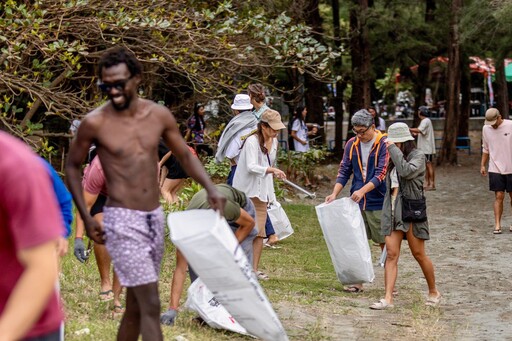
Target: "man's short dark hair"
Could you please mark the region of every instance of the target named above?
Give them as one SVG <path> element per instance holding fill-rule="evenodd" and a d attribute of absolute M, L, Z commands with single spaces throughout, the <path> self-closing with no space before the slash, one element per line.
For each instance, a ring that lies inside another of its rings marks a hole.
<path fill-rule="evenodd" d="M 116 65 L 125 63 L 129 70 L 132 77 L 138 75 L 142 73 L 142 65 L 138 60 L 133 53 L 124 47 L 120 46 L 117 46 L 106 50 L 100 58 L 99 63 L 98 76 L 101 80 L 103 68 L 108 68 Z"/>

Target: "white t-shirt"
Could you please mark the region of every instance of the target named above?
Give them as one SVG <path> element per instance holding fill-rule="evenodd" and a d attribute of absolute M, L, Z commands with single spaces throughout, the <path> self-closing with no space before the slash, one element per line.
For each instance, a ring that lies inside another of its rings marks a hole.
<path fill-rule="evenodd" d="M 361 146 L 361 152 L 362 172 L 364 180 L 366 179 L 367 164 L 369 155 L 372 148 L 375 142 L 376 138 L 376 136 L 374 136 L 374 137 L 371 141 L 367 142 L 360 142 Z"/>
<path fill-rule="evenodd" d="M 435 138 L 433 126 L 431 121 L 428 117 L 421 120 L 421 121 L 418 127 L 421 133 L 418 136 L 418 149 L 424 152 L 424 154 L 428 155 L 432 154 L 436 154 Z"/>
<path fill-rule="evenodd" d="M 272 146 L 268 156 L 261 151 L 257 135 L 251 135 L 246 141 L 241 151 L 233 181 L 233 187 L 246 193 L 249 198 L 255 197 L 264 202 L 275 202 L 275 197 L 273 181 L 273 175 L 266 173 L 268 167 L 274 164 L 276 159 L 278 142 L 276 138 L 273 139 Z"/>
<path fill-rule="evenodd" d="M 302 152 L 306 152 L 309 150 L 308 133 L 308 129 L 305 123 L 300 121 L 299 119 L 294 119 L 292 127 L 292 131 L 296 131 L 297 136 L 300 140 L 305 141 L 306 141 L 306 144 L 304 145 L 294 139 L 294 143 L 295 151 Z"/>
<path fill-rule="evenodd" d="M 512 174 L 512 120 L 505 119 L 496 130 L 488 125 L 484 125 L 482 132 L 483 148 L 483 152 L 489 154 L 489 164 L 488 171 L 493 173 L 506 174 Z"/>

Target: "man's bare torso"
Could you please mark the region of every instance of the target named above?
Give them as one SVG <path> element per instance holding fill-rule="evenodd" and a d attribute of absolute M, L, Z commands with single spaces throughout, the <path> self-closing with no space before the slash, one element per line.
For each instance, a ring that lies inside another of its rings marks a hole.
<path fill-rule="evenodd" d="M 94 139 L 106 178 L 109 193 L 108 206 L 129 208 L 135 210 L 150 211 L 159 206 L 159 191 L 157 178 L 158 174 L 158 161 L 157 146 L 164 129 L 163 109 L 155 103 L 144 99 L 137 99 L 137 109 L 135 114 L 130 116 L 115 110 L 108 104 L 97 109 L 88 115 L 87 119 L 91 120 L 95 130 Z"/>

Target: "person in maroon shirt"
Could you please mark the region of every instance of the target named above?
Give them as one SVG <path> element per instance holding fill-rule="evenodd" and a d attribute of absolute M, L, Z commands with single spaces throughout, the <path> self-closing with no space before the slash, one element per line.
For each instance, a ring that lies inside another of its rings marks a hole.
<path fill-rule="evenodd" d="M 57 250 L 58 242 L 65 229 L 51 181 L 50 175 L 39 158 L 25 145 L 13 137 L 0 131 L 0 203 L 0 261 L 2 272 L 0 283 L 0 340 L 27 340 L 60 341 L 60 327 L 63 317 L 56 288 L 58 277 L 58 257 Z"/>

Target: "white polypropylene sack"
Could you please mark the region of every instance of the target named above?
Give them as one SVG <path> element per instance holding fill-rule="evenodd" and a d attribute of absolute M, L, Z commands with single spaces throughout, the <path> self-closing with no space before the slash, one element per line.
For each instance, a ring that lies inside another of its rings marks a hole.
<path fill-rule="evenodd" d="M 212 210 L 189 210 L 169 214 L 168 221 L 172 241 L 183 254 L 190 265 L 211 291 L 215 297 L 248 333 L 264 340 L 288 340 L 286 333 L 278 317 L 272 307 L 258 281 L 246 256 L 224 218 Z"/>
<path fill-rule="evenodd" d="M 200 316 L 210 327 L 218 329 L 224 329 L 243 334 L 247 334 L 247 332 L 216 299 L 199 277 L 192 283 L 188 289 L 187 299 L 185 303 L 185 307 L 193 311 L 197 312 Z"/>
<path fill-rule="evenodd" d="M 288 218 L 285 212 L 280 203 L 276 201 L 276 202 L 271 203 L 267 211 L 273 226 L 275 232 L 279 240 L 282 240 L 288 237 L 294 233 L 294 231 Z"/>
<path fill-rule="evenodd" d="M 338 279 L 344 284 L 359 284 L 373 281 L 374 277 L 374 273 L 371 256 L 364 223 L 360 210 L 359 205 L 349 198 L 341 198 L 328 204 L 324 203 L 316 206 L 316 211 Z"/>

